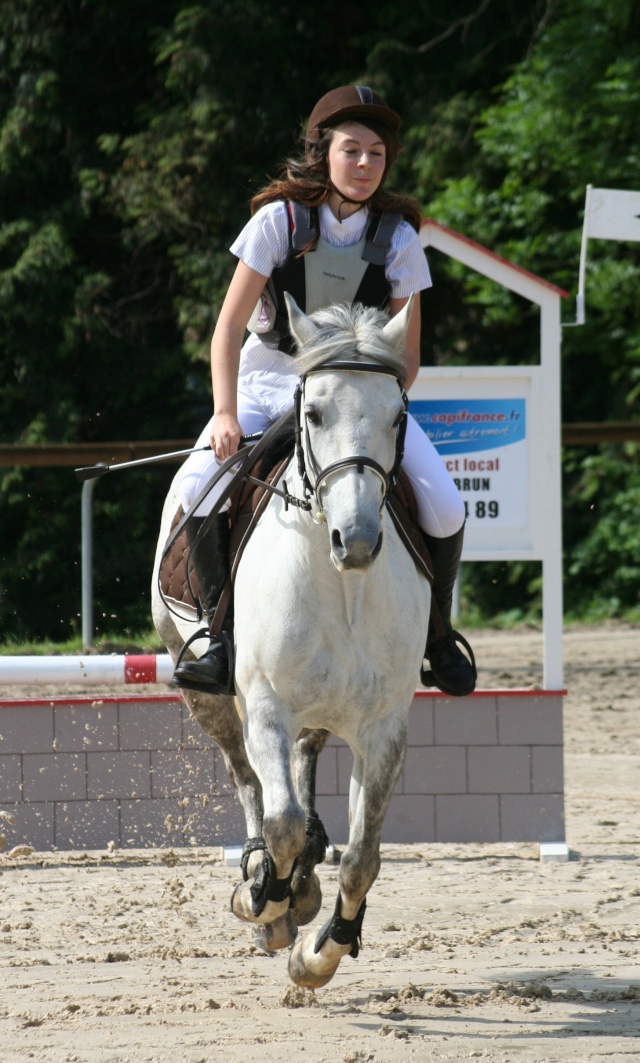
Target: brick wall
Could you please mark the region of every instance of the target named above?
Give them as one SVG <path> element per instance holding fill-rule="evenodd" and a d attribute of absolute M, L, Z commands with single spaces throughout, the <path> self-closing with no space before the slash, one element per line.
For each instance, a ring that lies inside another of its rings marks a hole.
<path fill-rule="evenodd" d="M 243 842 L 243 819 L 226 774 L 221 752 L 192 720 L 182 702 L 169 694 L 145 697 L 121 696 L 58 698 L 0 702 L 0 810 L 9 813 L 15 822 L 0 825 L 9 847 L 26 843 L 38 850 L 102 849 L 112 842 L 119 848 L 231 845 Z M 407 757 L 384 823 L 384 842 L 564 841 L 562 692 L 484 691 L 460 700 L 419 691 L 410 712 Z M 352 757 L 344 743 L 332 737 L 318 762 L 317 807 L 333 843 L 342 844 L 347 840 L 348 794 Z"/>

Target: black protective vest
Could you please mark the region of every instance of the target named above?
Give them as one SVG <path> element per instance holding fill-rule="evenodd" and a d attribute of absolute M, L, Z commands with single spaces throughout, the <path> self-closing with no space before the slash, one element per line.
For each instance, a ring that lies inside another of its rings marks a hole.
<path fill-rule="evenodd" d="M 285 290 L 293 297 L 301 310 L 306 311 L 306 289 L 305 254 L 300 254 L 319 233 L 318 213 L 316 208 L 309 208 L 290 200 L 287 204 L 289 219 L 289 254 L 282 266 L 275 268 L 267 285 L 276 307 L 276 316 L 273 330 L 261 336 L 266 345 L 275 347 L 288 354 L 292 353 L 293 339 L 290 333 L 284 298 Z M 361 257 L 368 263 L 353 301 L 372 308 L 387 309 L 390 297 L 390 286 L 385 274 L 385 266 L 389 247 L 396 229 L 403 219 L 400 213 L 385 212 L 372 216 L 366 233 L 366 243 Z"/>

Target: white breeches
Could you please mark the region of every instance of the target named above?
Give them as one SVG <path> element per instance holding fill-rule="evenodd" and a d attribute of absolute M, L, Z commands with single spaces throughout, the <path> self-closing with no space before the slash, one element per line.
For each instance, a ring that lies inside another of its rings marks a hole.
<path fill-rule="evenodd" d="M 458 490 L 434 446 L 410 414 L 408 418 L 402 467 L 410 479 L 416 498 L 419 524 L 423 531 L 437 538 L 447 537 L 459 531 L 465 520 L 464 504 Z M 212 452 L 203 451 L 193 454 L 187 459 L 181 483 L 181 500 L 185 513 L 216 470 L 217 462 Z M 238 420 L 245 436 L 268 429 L 274 421 L 251 395 L 238 391 Z M 206 517 L 230 476 L 225 476 L 215 486 L 193 515 Z M 211 422 L 209 422 L 198 439 L 196 446 L 204 446 L 209 443 Z"/>

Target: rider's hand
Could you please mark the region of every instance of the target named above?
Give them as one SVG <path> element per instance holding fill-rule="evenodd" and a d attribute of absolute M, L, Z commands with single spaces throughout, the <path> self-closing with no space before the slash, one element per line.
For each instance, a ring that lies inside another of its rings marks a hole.
<path fill-rule="evenodd" d="M 210 439 L 212 448 L 218 459 L 222 461 L 236 453 L 239 447 L 242 434 L 242 429 L 236 417 L 231 414 L 221 413 L 214 415 Z"/>

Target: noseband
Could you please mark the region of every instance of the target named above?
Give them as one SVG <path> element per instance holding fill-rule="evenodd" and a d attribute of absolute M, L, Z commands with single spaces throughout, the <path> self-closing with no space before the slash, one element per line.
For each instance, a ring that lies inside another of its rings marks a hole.
<path fill-rule="evenodd" d="M 333 474 L 346 468 L 356 468 L 361 475 L 367 467 L 382 481 L 383 493 L 380 509 L 384 506 L 397 479 L 404 452 L 407 418 L 408 398 L 395 369 L 380 364 L 344 360 L 326 363 L 308 371 L 296 389 L 294 400 L 295 438 L 297 466 L 307 500 L 313 496 L 321 512 L 322 506 L 319 495 L 320 486 Z M 306 420 L 304 416 L 303 401 L 307 376 L 319 372 L 349 372 L 374 373 L 394 377 L 400 390 L 404 406 L 404 414 L 398 426 L 395 458 L 391 470 L 387 471 L 375 460 L 363 455 L 351 456 L 332 463 L 324 468 L 320 468 L 314 456 Z M 306 449 L 307 459 L 314 482 L 310 480 L 305 459 Z"/>

